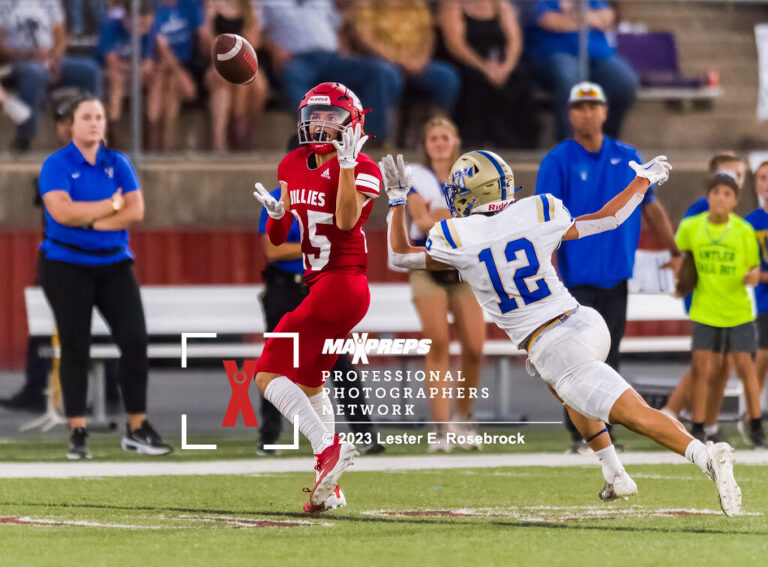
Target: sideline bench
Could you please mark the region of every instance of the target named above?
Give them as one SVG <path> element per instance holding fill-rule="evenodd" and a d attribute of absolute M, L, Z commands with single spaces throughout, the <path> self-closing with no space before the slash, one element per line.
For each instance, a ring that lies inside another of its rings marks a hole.
<path fill-rule="evenodd" d="M 150 359 L 182 359 L 182 343 L 152 343 L 159 337 L 178 336 L 184 333 L 217 333 L 217 339 L 190 339 L 187 345 L 187 359 L 258 358 L 263 348 L 262 337 L 253 342 L 234 342 L 227 337 L 259 335 L 265 331 L 265 321 L 260 299 L 264 285 L 232 285 L 222 286 L 192 285 L 188 286 L 141 286 L 141 292 L 150 344 L 147 351 Z M 408 284 L 371 284 L 371 305 L 366 316 L 354 330 L 387 335 L 419 332 L 422 328 L 412 303 Z M 658 294 L 630 294 L 628 305 L 628 321 L 656 320 L 687 320 L 682 302 L 670 296 Z M 106 420 L 104 398 L 104 366 L 106 361 L 121 356 L 115 344 L 93 344 L 90 350 L 92 362 L 92 389 L 94 400 L 94 423 Z M 54 316 L 40 287 L 27 287 L 25 293 L 29 332 L 31 336 L 52 336 L 55 331 Z M 666 337 L 627 337 L 621 342 L 620 351 L 627 353 L 650 352 L 684 352 L 689 350 L 691 339 L 687 336 Z M 512 372 L 510 357 L 525 355 L 509 340 L 487 340 L 484 346 L 484 355 L 498 358 L 497 379 L 500 385 L 507 384 Z M 95 308 L 92 320 L 92 334 L 96 337 L 109 337 L 109 328 Z M 503 416 L 511 405 L 511 390 L 502 386 L 499 390 L 498 409 Z M 449 346 L 452 355 L 460 354 L 460 345 L 456 341 Z M 52 350 L 49 346 L 45 355 L 52 356 Z"/>

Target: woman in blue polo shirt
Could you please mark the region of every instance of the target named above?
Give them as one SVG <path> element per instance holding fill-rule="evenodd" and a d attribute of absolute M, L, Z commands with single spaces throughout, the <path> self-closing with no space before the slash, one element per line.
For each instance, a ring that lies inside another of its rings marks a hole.
<path fill-rule="evenodd" d="M 42 166 L 39 185 L 45 208 L 45 238 L 40 248 L 39 280 L 54 312 L 61 345 L 60 375 L 65 411 L 71 429 L 69 459 L 90 458 L 86 443 L 86 407 L 92 308 L 97 307 L 112 331 L 113 338 L 121 350 L 120 383 L 128 420 L 122 446 L 124 450 L 150 454 L 165 454 L 170 450 L 146 419 L 146 400 L 148 369 L 146 329 L 139 290 L 133 271 L 133 255 L 128 245 L 128 225 L 143 219 L 144 209 L 143 199 L 136 173 L 126 156 L 102 146 L 106 125 L 105 111 L 101 101 L 92 97 L 85 97 L 73 106 L 72 142 L 47 158 Z"/>

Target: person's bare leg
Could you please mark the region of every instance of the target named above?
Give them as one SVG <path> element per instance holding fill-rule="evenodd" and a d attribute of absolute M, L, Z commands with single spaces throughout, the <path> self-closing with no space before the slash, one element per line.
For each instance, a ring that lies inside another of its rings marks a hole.
<path fill-rule="evenodd" d="M 419 296 L 414 299 L 414 304 L 421 320 L 423 338 L 432 340 L 430 350 L 425 356 L 425 366 L 427 373 L 427 381 L 425 385 L 429 398 L 433 421 L 446 422 L 450 419 L 451 407 L 450 398 L 444 395 L 444 388 L 450 388 L 453 383 L 445 381 L 446 374 L 450 369 L 450 356 L 449 351 L 450 337 L 449 326 L 447 322 L 448 302 L 446 293 L 441 288 L 439 292 Z M 430 395 L 429 388 L 438 388 L 438 394 L 434 396 Z M 437 380 L 433 380 L 432 372 L 438 373 Z"/>
<path fill-rule="evenodd" d="M 682 411 L 687 408 L 690 409 L 691 403 L 691 386 L 692 382 L 691 373 L 690 369 L 684 376 L 670 395 L 665 406 L 662 409 L 678 417 Z"/>
<path fill-rule="evenodd" d="M 703 424 L 705 418 L 708 384 L 710 374 L 713 367 L 714 352 L 702 350 L 694 350 L 692 355 L 691 378 L 692 382 L 691 387 L 691 408 L 692 422 L 696 424 Z"/>
<path fill-rule="evenodd" d="M 466 287 L 457 293 L 449 294 L 449 308 L 454 315 L 455 325 L 462 347 L 462 377 L 464 381 L 457 383 L 456 415 L 462 418 L 471 416 L 474 400 L 469 393 L 477 391 L 481 369 L 483 345 L 486 337 L 486 327 L 482 310 L 470 288 Z"/>
<path fill-rule="evenodd" d="M 611 409 L 609 417 L 612 424 L 620 424 L 628 429 L 651 439 L 660 445 L 681 455 L 685 455 L 687 447 L 694 439 L 685 429 L 680 422 L 657 410 L 651 408 L 637 392 L 630 388 L 619 397 Z"/>
<path fill-rule="evenodd" d="M 207 84 L 209 89 L 209 106 L 211 114 L 213 142 L 213 151 L 221 153 L 226 152 L 228 148 L 227 139 L 227 126 L 230 118 L 230 114 L 232 99 L 232 85 L 228 84 L 211 66 L 206 75 Z"/>
<path fill-rule="evenodd" d="M 756 364 L 758 383 L 759 390 L 761 394 L 764 389 L 766 381 L 766 373 L 768 373 L 768 349 L 758 349 L 756 359 Z"/>
<path fill-rule="evenodd" d="M 120 120 L 122 107 L 122 102 L 125 91 L 125 85 L 126 75 L 124 67 L 121 61 L 116 57 L 107 58 L 105 72 L 106 81 L 108 88 L 107 111 L 108 122 L 116 122 Z"/>
<path fill-rule="evenodd" d="M 760 391 L 758 385 L 757 372 L 755 364 L 750 353 L 744 352 L 735 352 L 730 354 L 734 363 L 735 370 L 743 385 L 747 409 L 747 414 L 750 419 L 759 419 L 762 415 L 760 404 Z"/>
<path fill-rule="evenodd" d="M 710 374 L 707 396 L 705 420 L 705 428 L 711 428 L 717 426 L 720 412 L 731 370 L 730 356 L 723 353 L 719 353 L 714 356 L 712 372 Z"/>

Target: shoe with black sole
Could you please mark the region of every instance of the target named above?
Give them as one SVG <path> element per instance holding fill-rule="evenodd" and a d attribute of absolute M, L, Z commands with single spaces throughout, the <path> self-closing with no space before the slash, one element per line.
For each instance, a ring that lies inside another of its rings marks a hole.
<path fill-rule="evenodd" d="M 69 449 L 66 456 L 68 460 L 85 460 L 93 458 L 86 445 L 86 439 L 88 435 L 86 428 L 82 427 L 78 427 L 71 430 Z"/>
<path fill-rule="evenodd" d="M 132 430 L 126 424 L 126 433 L 121 442 L 122 449 L 129 452 L 135 452 L 142 454 L 157 456 L 168 454 L 172 451 L 172 447 L 168 444 L 164 442 L 159 434 L 146 419 L 144 420 L 140 428 Z"/>
<path fill-rule="evenodd" d="M 44 395 L 40 393 L 34 393 L 23 389 L 14 395 L 8 398 L 4 398 L 0 399 L 0 405 L 6 409 L 16 411 L 44 412 L 46 408 L 46 399 Z"/>
<path fill-rule="evenodd" d="M 359 452 L 361 456 L 367 456 L 379 454 L 385 452 L 386 448 L 385 446 L 377 442 L 370 443 L 359 448 Z"/>
<path fill-rule="evenodd" d="M 758 420 L 750 420 L 751 422 L 749 428 L 749 440 L 753 447 L 763 449 L 768 448 L 768 444 L 766 444 L 766 439 L 761 420 L 757 419 Z"/>

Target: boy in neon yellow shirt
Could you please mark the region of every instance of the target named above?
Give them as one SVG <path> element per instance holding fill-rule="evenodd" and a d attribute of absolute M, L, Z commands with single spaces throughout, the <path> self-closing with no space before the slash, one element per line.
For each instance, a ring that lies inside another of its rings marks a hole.
<path fill-rule="evenodd" d="M 675 239 L 680 250 L 693 256 L 698 276 L 689 317 L 693 320 L 692 403 L 692 435 L 703 440 L 708 385 L 707 380 L 718 352 L 730 352 L 738 375 L 743 382 L 750 424 L 750 438 L 755 446 L 765 446 L 765 436 L 762 428 L 757 373 L 752 356 L 757 347 L 756 332 L 751 297 L 747 286 L 755 286 L 759 280 L 759 255 L 755 234 L 751 225 L 733 213 L 738 201 L 739 188 L 734 179 L 727 175 L 714 175 L 707 187 L 708 212 L 682 220 Z"/>

